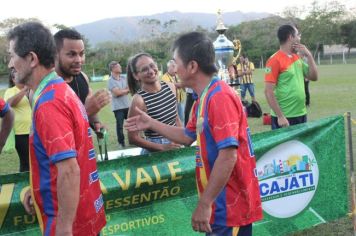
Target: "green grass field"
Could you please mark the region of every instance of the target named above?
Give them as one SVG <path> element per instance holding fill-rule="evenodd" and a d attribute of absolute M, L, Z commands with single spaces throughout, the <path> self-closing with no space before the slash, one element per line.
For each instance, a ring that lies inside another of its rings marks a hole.
<path fill-rule="evenodd" d="M 334 115 L 344 114 L 345 112 L 350 111 L 352 116 L 356 119 L 356 64 L 349 64 L 347 65 L 327 65 L 319 66 L 319 81 L 310 83 L 311 104 L 308 110 L 308 120 L 310 121 Z M 351 218 L 346 217 L 334 222 L 319 225 L 299 233 L 293 234 L 294 235 L 352 235 L 353 228 Z M 115 119 L 110 106 L 106 106 L 99 114 L 100 119 L 107 126 L 109 133 L 109 137 L 108 150 L 117 150 L 118 146 L 116 140 Z M 1 154 L 0 159 L 0 175 L 17 172 L 19 164 L 17 154 Z M 256 97 L 262 108 L 263 112 L 270 112 L 264 96 L 263 70 L 255 70 L 254 77 Z M 256 133 L 270 130 L 270 126 L 264 126 L 262 123 L 262 118 L 249 118 L 249 123 L 252 133 Z M 97 82 L 90 85 L 94 91 L 106 87 L 106 82 Z M 353 125 L 353 141 L 356 141 L 356 125 Z M 356 153 L 356 145 L 353 145 L 353 152 Z M 5 92 L 2 89 L 0 96 Z M 94 140 L 95 145 L 97 146 L 96 140 Z"/>

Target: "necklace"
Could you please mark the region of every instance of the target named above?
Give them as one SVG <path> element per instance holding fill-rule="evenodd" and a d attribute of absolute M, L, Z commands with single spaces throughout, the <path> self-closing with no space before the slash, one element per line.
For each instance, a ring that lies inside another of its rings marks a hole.
<path fill-rule="evenodd" d="M 70 81 L 68 80 L 65 82 L 69 85 L 79 98 L 80 98 L 80 94 L 78 82 L 75 76 L 74 75 Z"/>
<path fill-rule="evenodd" d="M 78 81 L 74 76 L 73 79 L 75 81 L 77 90 L 77 95 L 80 99 L 80 93 L 79 88 Z"/>

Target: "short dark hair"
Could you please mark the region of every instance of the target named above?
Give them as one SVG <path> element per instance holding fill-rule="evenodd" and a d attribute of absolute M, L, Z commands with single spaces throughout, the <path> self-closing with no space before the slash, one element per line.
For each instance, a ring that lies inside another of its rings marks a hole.
<path fill-rule="evenodd" d="M 279 41 L 280 44 L 284 44 L 288 39 L 288 38 L 290 35 L 295 36 L 296 30 L 295 32 L 296 26 L 290 24 L 286 24 L 281 26 L 280 26 L 278 30 L 277 34 Z"/>
<path fill-rule="evenodd" d="M 47 68 L 53 67 L 56 52 L 53 37 L 49 29 L 44 26 L 38 22 L 29 22 L 18 25 L 7 33 L 7 38 L 9 41 L 13 40 L 15 44 L 14 45 L 14 52 L 19 56 L 23 58 L 31 52 L 35 53 L 39 60 L 40 64 Z"/>
<path fill-rule="evenodd" d="M 173 44 L 172 49 L 173 53 L 176 49 L 185 66 L 192 60 L 196 61 L 200 68 L 205 74 L 209 75 L 213 74 L 217 72 L 217 68 L 215 64 L 215 50 L 212 42 L 205 34 L 198 32 L 192 32 L 181 35 Z"/>
<path fill-rule="evenodd" d="M 61 29 L 63 30 L 59 30 L 55 35 L 54 33 L 54 38 L 57 50 L 58 51 L 63 47 L 63 43 L 64 39 L 81 40 L 83 40 L 83 38 L 81 34 L 77 31 L 74 29 Z"/>

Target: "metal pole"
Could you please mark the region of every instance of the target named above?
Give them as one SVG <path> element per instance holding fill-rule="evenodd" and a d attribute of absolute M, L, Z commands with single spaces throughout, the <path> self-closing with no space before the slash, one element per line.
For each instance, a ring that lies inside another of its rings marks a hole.
<path fill-rule="evenodd" d="M 347 112 L 347 119 L 348 139 L 349 150 L 350 168 L 350 172 L 351 188 L 352 194 L 351 192 L 352 198 L 352 215 L 354 232 L 354 236 L 356 236 L 356 201 L 355 184 L 354 165 L 353 156 L 352 137 L 351 118 L 351 113 L 349 112 Z"/>

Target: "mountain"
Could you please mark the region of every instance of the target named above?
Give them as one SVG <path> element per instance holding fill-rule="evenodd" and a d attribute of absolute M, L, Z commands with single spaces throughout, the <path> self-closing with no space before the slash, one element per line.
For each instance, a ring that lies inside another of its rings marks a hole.
<path fill-rule="evenodd" d="M 217 14 L 199 13 L 183 13 L 176 11 L 145 16 L 125 17 L 109 18 L 73 27 L 86 37 L 93 46 L 101 42 L 112 41 L 117 41 L 126 42 L 148 37 L 157 32 L 154 31 L 167 32 L 178 32 L 196 29 L 197 26 L 210 30 L 215 29 L 217 20 Z M 222 15 L 225 26 L 236 25 L 242 22 L 259 19 L 271 16 L 269 13 L 257 13 L 253 12 L 247 13 L 238 11 L 234 12 L 227 12 Z"/>

